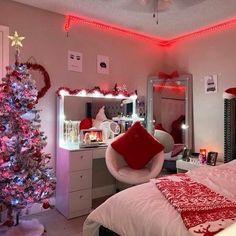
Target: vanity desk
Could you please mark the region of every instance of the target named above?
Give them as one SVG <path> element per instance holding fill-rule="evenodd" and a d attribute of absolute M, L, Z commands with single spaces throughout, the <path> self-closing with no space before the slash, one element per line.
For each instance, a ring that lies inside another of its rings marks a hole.
<path fill-rule="evenodd" d="M 58 140 L 57 144 L 56 171 L 57 180 L 56 195 L 56 208 L 68 219 L 87 214 L 91 211 L 92 205 L 92 198 L 101 197 L 115 192 L 114 180 L 105 166 L 105 155 L 107 143 L 118 134 L 112 131 L 112 127 L 117 124 L 122 125 L 126 122 L 133 122 L 140 119 L 136 114 L 136 94 L 130 95 L 104 93 L 97 89 L 91 90 L 72 90 L 62 88 L 58 90 L 57 109 L 58 109 L 57 136 Z M 93 120 L 93 126 L 98 124 L 98 114 L 104 106 L 106 118 L 102 125 L 93 130 L 91 129 L 79 129 L 81 120 L 89 118 Z M 99 140 L 102 132 L 102 143 L 94 143 L 94 140 L 87 144 L 86 131 L 92 132 L 100 131 Z M 107 129 L 112 134 L 107 141 Z M 113 126 L 109 126 L 109 122 L 113 122 Z M 107 188 L 110 192 L 103 191 Z M 118 129 L 123 131 L 124 127 Z M 94 192 L 99 192 L 99 194 L 94 194 Z M 127 120 L 123 118 L 128 116 Z"/>
<path fill-rule="evenodd" d="M 57 173 L 56 205 L 56 208 L 68 219 L 82 215 L 87 214 L 91 211 L 92 203 L 92 168 L 94 159 L 105 158 L 106 146 L 91 148 L 58 148 L 58 156 L 56 165 Z"/>

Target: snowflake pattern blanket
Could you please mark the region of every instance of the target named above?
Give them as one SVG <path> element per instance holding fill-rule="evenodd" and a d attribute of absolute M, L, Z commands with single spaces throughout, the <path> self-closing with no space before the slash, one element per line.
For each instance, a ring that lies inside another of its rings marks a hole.
<path fill-rule="evenodd" d="M 236 203 L 217 193 L 213 191 L 204 185 L 194 181 L 186 174 L 177 174 L 173 175 L 164 177 L 156 179 L 156 185 L 163 194 L 167 199 L 180 214 L 186 227 L 190 233 L 194 235 L 211 236 L 216 234 L 227 227 L 232 224 L 236 221 Z"/>

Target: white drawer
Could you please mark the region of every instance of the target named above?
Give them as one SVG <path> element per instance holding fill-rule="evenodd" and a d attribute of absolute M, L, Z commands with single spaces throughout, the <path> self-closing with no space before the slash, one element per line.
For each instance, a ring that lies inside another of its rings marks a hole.
<path fill-rule="evenodd" d="M 90 208 L 92 207 L 91 190 L 92 189 L 87 189 L 89 190 L 83 190 L 75 192 L 69 193 L 69 212 L 71 215 L 71 213 L 79 211 Z"/>
<path fill-rule="evenodd" d="M 82 170 L 80 171 L 72 172 L 68 175 L 70 175 L 69 180 L 69 191 L 76 191 L 78 190 L 92 188 L 92 170 Z"/>
<path fill-rule="evenodd" d="M 104 158 L 105 156 L 106 148 L 101 148 L 97 149 L 94 149 L 93 152 L 93 159 L 95 159 Z"/>
<path fill-rule="evenodd" d="M 88 151 L 90 150 L 86 151 L 71 151 L 70 154 L 69 171 L 73 171 L 87 169 L 92 169 L 92 151 Z"/>

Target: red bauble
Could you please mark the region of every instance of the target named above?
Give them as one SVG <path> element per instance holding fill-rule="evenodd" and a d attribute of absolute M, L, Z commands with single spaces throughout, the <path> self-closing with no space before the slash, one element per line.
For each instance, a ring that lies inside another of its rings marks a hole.
<path fill-rule="evenodd" d="M 6 127 L 2 125 L 0 127 L 0 131 L 5 131 Z"/>
<path fill-rule="evenodd" d="M 31 103 L 30 102 L 27 106 L 27 108 L 32 109 L 34 105 Z"/>
<path fill-rule="evenodd" d="M 42 152 L 38 151 L 33 155 L 36 157 L 41 157 L 41 153 Z"/>
<path fill-rule="evenodd" d="M 21 105 L 18 101 L 15 105 L 16 108 L 21 108 Z"/>
<path fill-rule="evenodd" d="M 46 209 L 50 208 L 50 205 L 48 201 L 44 201 L 46 202 L 43 202 L 42 206 L 45 210 Z"/>
<path fill-rule="evenodd" d="M 13 165 L 13 168 L 14 172 L 19 172 L 20 171 L 20 167 L 17 165 Z"/>
<path fill-rule="evenodd" d="M 34 135 L 37 136 L 39 135 L 39 131 L 38 130 L 34 130 Z"/>
<path fill-rule="evenodd" d="M 9 93 L 9 86 L 5 85 L 3 88 L 3 91 L 7 93 L 8 91 Z"/>
<path fill-rule="evenodd" d="M 4 156 L 3 158 L 5 162 L 9 161 L 10 160 L 10 156 Z"/>

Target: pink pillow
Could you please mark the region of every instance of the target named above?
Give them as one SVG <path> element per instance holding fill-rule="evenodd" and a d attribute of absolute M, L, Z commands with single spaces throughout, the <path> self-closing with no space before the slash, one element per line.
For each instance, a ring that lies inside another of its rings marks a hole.
<path fill-rule="evenodd" d="M 122 155 L 125 160 L 130 168 L 135 169 L 142 169 L 153 157 L 164 149 L 163 145 L 158 142 L 155 138 L 150 135 L 147 131 L 140 123 L 141 122 L 136 122 L 128 129 L 126 133 L 119 138 L 118 138 L 110 144 L 118 153 Z"/>

